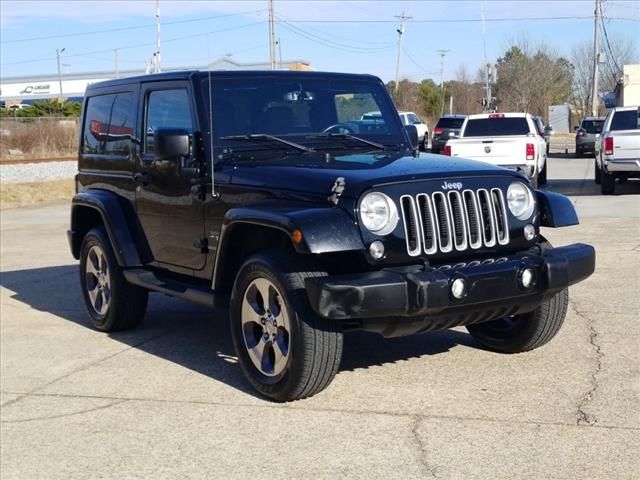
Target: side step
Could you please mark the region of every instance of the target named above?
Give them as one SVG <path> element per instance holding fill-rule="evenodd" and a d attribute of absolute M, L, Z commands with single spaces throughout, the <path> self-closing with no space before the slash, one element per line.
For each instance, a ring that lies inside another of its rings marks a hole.
<path fill-rule="evenodd" d="M 171 279 L 163 279 L 157 276 L 153 271 L 137 268 L 124 270 L 123 273 L 125 279 L 130 283 L 147 289 L 153 291 L 163 293 L 170 296 L 180 298 L 213 308 L 216 303 L 215 295 L 213 291 L 204 287 L 200 287 L 181 282 Z"/>

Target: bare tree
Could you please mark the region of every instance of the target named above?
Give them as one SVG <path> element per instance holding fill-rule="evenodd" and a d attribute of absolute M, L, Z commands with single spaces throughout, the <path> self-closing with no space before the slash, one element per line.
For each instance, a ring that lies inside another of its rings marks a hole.
<path fill-rule="evenodd" d="M 610 38 L 608 43 L 606 38 L 602 38 L 599 72 L 599 88 L 601 92 L 613 91 L 621 77 L 623 65 L 633 63 L 638 63 L 638 53 L 635 43 L 630 39 Z M 588 112 L 591 104 L 591 90 L 593 75 L 593 42 L 585 41 L 578 44 L 572 49 L 571 58 L 574 67 L 573 102 L 577 109 L 583 112 Z M 604 112 L 604 105 L 599 107 Z"/>

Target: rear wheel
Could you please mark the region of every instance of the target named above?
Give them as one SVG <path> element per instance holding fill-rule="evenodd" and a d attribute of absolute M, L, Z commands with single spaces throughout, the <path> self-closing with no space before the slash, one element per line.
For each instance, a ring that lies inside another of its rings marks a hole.
<path fill-rule="evenodd" d="M 143 320 L 147 305 L 149 291 L 131 284 L 126 281 L 116 260 L 106 232 L 102 226 L 88 232 L 84 239 L 81 247 L 80 262 L 80 281 L 86 310 L 95 328 L 107 332 L 130 329 L 135 327 Z"/>
<path fill-rule="evenodd" d="M 603 170 L 601 170 L 601 193 L 606 195 L 610 195 L 614 194 L 615 190 L 615 175 L 610 174 Z"/>
<path fill-rule="evenodd" d="M 232 292 L 230 315 L 232 338 L 241 368 L 249 382 L 259 393 L 276 401 L 290 401 L 314 395 L 328 386 L 337 372 L 342 356 L 343 335 L 338 323 L 320 317 L 312 310 L 305 292 L 305 278 L 327 275 L 316 268 L 300 268 L 300 263 L 294 264 L 291 258 L 278 252 L 266 252 L 252 256 L 247 260 L 238 273 Z"/>
<path fill-rule="evenodd" d="M 583 156 L 583 152 L 578 148 L 576 146 L 575 154 L 575 158 L 581 158 Z"/>
<path fill-rule="evenodd" d="M 538 184 L 541 185 L 545 185 L 547 182 L 547 169 L 548 159 L 545 159 L 545 163 L 544 166 L 540 172 L 538 178 Z"/>

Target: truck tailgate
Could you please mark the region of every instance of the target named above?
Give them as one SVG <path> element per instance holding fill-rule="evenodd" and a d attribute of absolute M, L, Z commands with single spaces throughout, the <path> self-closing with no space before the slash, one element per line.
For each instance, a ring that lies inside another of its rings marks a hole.
<path fill-rule="evenodd" d="M 611 132 L 611 135 L 614 139 L 614 157 L 616 160 L 635 159 L 640 159 L 640 130 L 622 130 Z"/>
<path fill-rule="evenodd" d="M 453 141 L 450 141 L 452 156 L 456 156 L 476 160 L 478 160 L 497 165 L 520 165 L 525 164 L 527 138 L 518 137 L 497 137 L 495 138 L 465 138 Z M 529 143 L 534 143 L 532 138 Z"/>

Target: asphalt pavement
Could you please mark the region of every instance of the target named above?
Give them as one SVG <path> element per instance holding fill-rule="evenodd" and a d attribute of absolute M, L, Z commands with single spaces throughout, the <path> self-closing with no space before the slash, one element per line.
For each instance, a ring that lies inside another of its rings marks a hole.
<path fill-rule="evenodd" d="M 463 328 L 390 340 L 362 332 L 347 334 L 341 370 L 327 390 L 311 399 L 277 405 L 252 394 L 234 358 L 225 312 L 208 310 L 153 293 L 144 324 L 135 331 L 108 335 L 91 329 L 81 305 L 77 262 L 69 255 L 65 234 L 69 218 L 68 204 L 2 211 L 0 272 L 0 348 L 1 372 L 0 478 L 9 479 L 247 478 L 602 479 L 640 479 L 639 327 L 640 311 L 640 181 L 619 185 L 616 196 L 602 197 L 593 182 L 593 159 L 553 158 L 549 164 L 549 189 L 571 195 L 581 218 L 581 225 L 543 232 L 556 245 L 587 242 L 597 247 L 597 273 L 570 289 L 570 309 L 562 330 L 550 344 L 527 354 L 503 355 L 481 349 Z"/>

